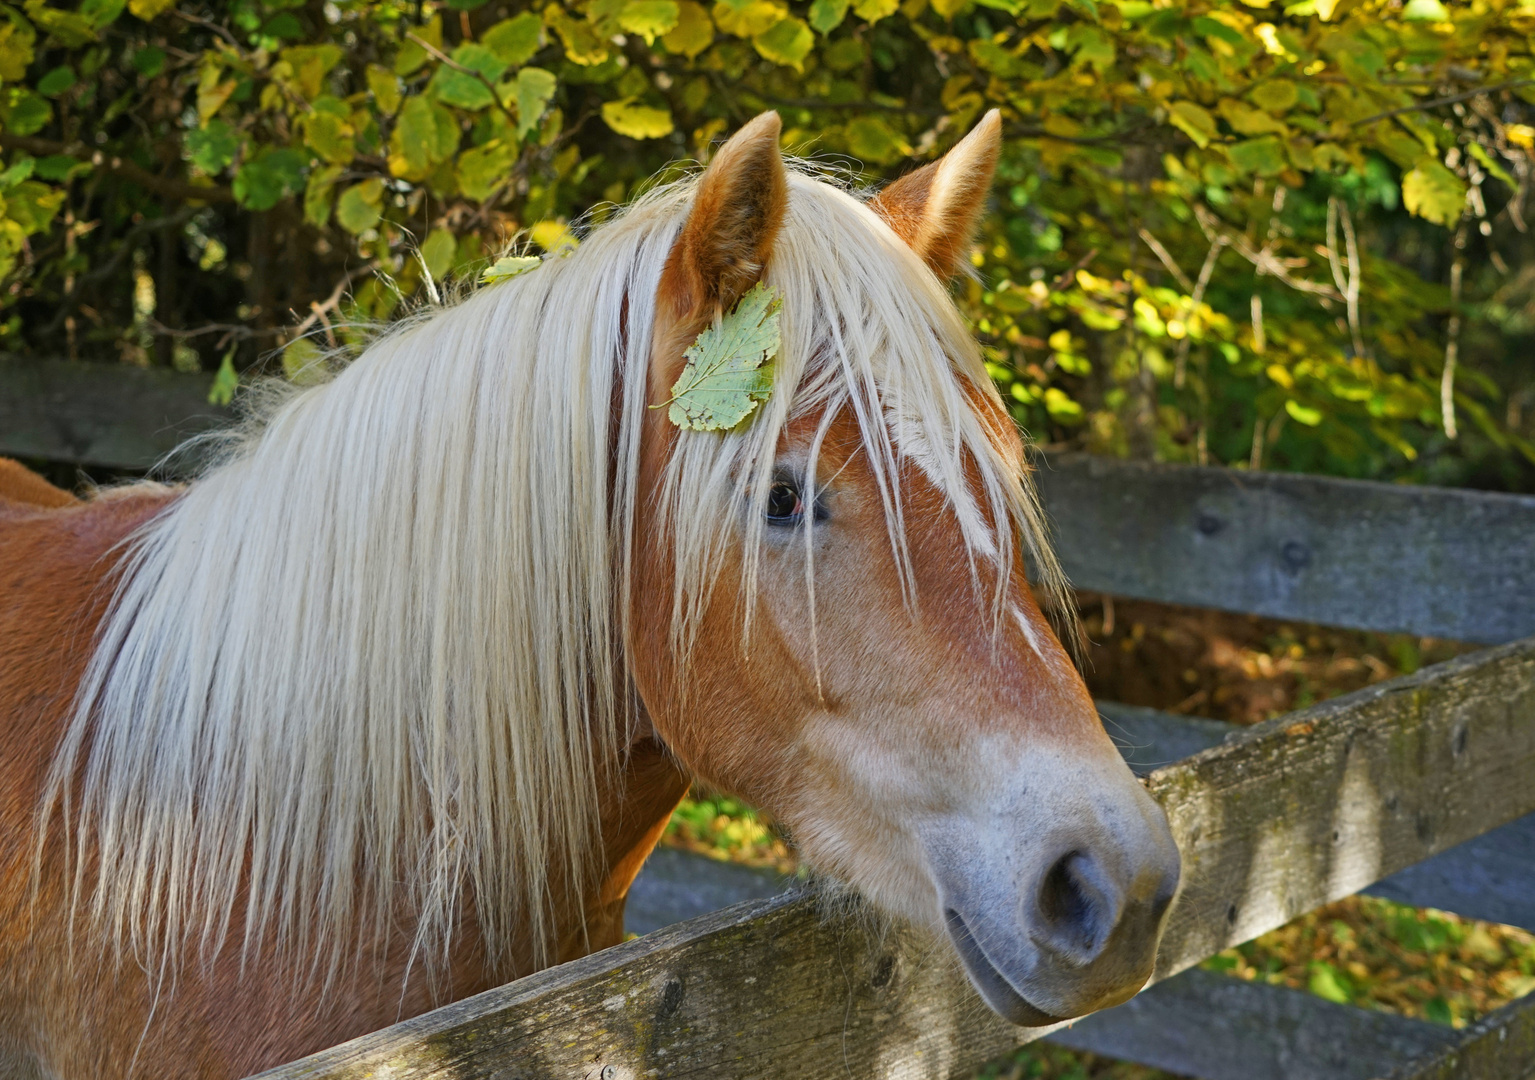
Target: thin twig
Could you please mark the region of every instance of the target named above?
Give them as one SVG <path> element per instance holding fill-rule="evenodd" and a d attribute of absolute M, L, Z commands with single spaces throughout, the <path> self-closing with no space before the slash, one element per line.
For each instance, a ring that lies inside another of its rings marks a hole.
<path fill-rule="evenodd" d="M 290 340 L 295 340 L 301 337 L 339 305 L 340 301 L 355 280 L 379 268 L 379 262 L 375 258 L 343 276 L 337 283 L 326 300 L 319 303 L 311 303 L 311 313 L 289 333 Z M 327 321 L 327 332 L 330 327 Z"/>
<path fill-rule="evenodd" d="M 1191 338 L 1187 328 L 1187 323 L 1201 304 L 1220 252 L 1228 244 L 1224 236 L 1217 236 L 1212 242 L 1203 264 L 1196 284 L 1190 295 L 1185 335 L 1180 341 L 1174 380 L 1175 388 L 1181 389 L 1185 382 L 1187 361 L 1191 344 Z"/>
<path fill-rule="evenodd" d="M 1218 229 L 1218 220 L 1204 206 L 1196 206 L 1196 218 L 1207 237 L 1213 241 L 1218 237 L 1224 237 L 1227 243 L 1239 254 L 1253 264 L 1259 273 L 1274 276 L 1290 287 L 1302 292 L 1341 301 L 1344 297 L 1331 286 L 1297 278 L 1290 273 L 1292 266 L 1305 266 L 1307 261 L 1300 260 L 1290 265 L 1277 257 L 1269 246 L 1255 250 L 1245 237 L 1238 234 L 1225 233 Z"/>
<path fill-rule="evenodd" d="M 1194 288 L 1194 284 L 1187 276 L 1173 259 L 1163 244 L 1146 227 L 1141 227 L 1138 231 L 1138 235 L 1157 256 L 1164 266 L 1180 285 L 1186 293 L 1191 293 Z"/>
<path fill-rule="evenodd" d="M 1463 219 L 1456 232 L 1454 242 L 1455 252 L 1451 267 L 1451 313 L 1447 329 L 1447 338 L 1440 392 L 1443 428 L 1447 439 L 1455 440 L 1458 435 L 1454 406 L 1454 383 L 1458 358 L 1458 342 L 1461 326 L 1461 314 L 1460 309 L 1464 263 L 1464 250 L 1466 242 L 1466 224 Z"/>
<path fill-rule="evenodd" d="M 1467 100 L 1482 95 L 1535 83 L 1535 79 L 1526 78 L 1478 88 L 1458 94 L 1430 101 L 1388 110 L 1353 122 L 1351 126 L 1362 126 L 1407 113 L 1422 111 Z"/>

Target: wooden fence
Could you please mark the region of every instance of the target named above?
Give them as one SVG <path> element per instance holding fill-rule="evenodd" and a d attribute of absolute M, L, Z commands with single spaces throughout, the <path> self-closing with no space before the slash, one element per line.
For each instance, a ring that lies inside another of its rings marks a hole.
<path fill-rule="evenodd" d="M 1009 1027 L 982 1006 L 943 946 L 903 927 L 884 925 L 857 901 L 796 894 L 738 904 L 485 993 L 261 1075 L 266 1080 L 373 1077 L 502 1080 L 700 1076 L 737 1078 L 962 1077 L 993 1057 L 1039 1037 L 1211 1080 L 1354 1078 L 1510 1080 L 1535 1076 L 1535 996 L 1519 1000 L 1463 1031 L 1330 1003 L 1304 993 L 1187 969 L 1216 952 L 1367 887 L 1404 902 L 1535 927 L 1535 498 L 1061 457 L 1041 474 L 1042 491 L 1068 571 L 1080 589 L 1342 626 L 1408 632 L 1492 644 L 1491 648 L 1248 729 L 1102 703 L 1128 758 L 1165 809 L 1184 857 L 1185 886 L 1172 914 L 1153 986 L 1127 1004 L 1054 1031 Z M 70 373 L 62 422 L 27 387 L 60 387 L 62 376 L 12 373 L 0 362 L 0 451 L 129 467 L 148 463 L 207 406 L 186 409 L 207 381 L 164 376 L 164 395 L 139 383 L 126 423 L 116 421 L 111 387 L 98 394 L 84 368 Z M 88 416 L 92 434 L 48 440 L 48 431 L 77 431 Z M 154 439 L 133 430 L 153 416 Z"/>

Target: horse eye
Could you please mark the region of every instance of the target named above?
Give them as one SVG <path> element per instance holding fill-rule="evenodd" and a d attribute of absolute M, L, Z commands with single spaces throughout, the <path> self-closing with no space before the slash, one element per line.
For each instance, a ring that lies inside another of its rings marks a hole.
<path fill-rule="evenodd" d="M 775 525 L 797 525 L 803 514 L 804 507 L 797 485 L 787 481 L 775 481 L 768 492 L 766 516 L 769 523 Z"/>

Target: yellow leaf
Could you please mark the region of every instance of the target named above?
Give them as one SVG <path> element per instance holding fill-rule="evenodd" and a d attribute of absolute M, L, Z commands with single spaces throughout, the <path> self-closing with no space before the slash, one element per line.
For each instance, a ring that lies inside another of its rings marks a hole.
<path fill-rule="evenodd" d="M 899 0 L 857 0 L 853 7 L 854 13 L 870 23 L 874 23 L 895 13 L 899 5 Z"/>
<path fill-rule="evenodd" d="M 1189 136 L 1201 148 L 1207 146 L 1216 129 L 1215 121 L 1207 111 L 1196 104 L 1186 101 L 1179 101 L 1169 107 L 1169 122 Z"/>
<path fill-rule="evenodd" d="M 131 14 L 147 23 L 166 11 L 174 5 L 175 0 L 129 0 L 128 7 Z"/>
<path fill-rule="evenodd" d="M 808 25 L 802 20 L 790 17 L 782 20 L 768 30 L 753 37 L 753 45 L 757 52 L 765 58 L 778 64 L 791 67 L 799 71 L 814 42 L 814 37 Z"/>
<path fill-rule="evenodd" d="M 620 11 L 618 17 L 619 24 L 626 32 L 640 34 L 648 45 L 653 44 L 655 38 L 666 34 L 677 26 L 680 16 L 679 6 L 676 0 L 629 0 Z"/>
<path fill-rule="evenodd" d="M 1465 205 L 1466 185 L 1457 175 L 1435 160 L 1426 158 L 1405 176 L 1402 181 L 1403 203 L 1408 211 L 1433 223 L 1447 226 L 1460 218 Z"/>
<path fill-rule="evenodd" d="M 550 254 L 558 254 L 578 247 L 578 241 L 567 225 L 556 220 L 543 220 L 534 225 L 529 232 L 533 241 Z"/>
<path fill-rule="evenodd" d="M 1527 149 L 1535 148 L 1535 127 L 1523 124 L 1512 124 L 1505 127 L 1505 133 L 1509 142 Z"/>
<path fill-rule="evenodd" d="M 670 134 L 674 128 L 672 116 L 668 110 L 636 104 L 636 99 L 631 97 L 604 103 L 601 110 L 602 118 L 612 130 L 622 135 L 637 139 L 658 138 Z"/>
<path fill-rule="evenodd" d="M 545 24 L 556 33 L 564 47 L 566 55 L 572 62 L 584 66 L 591 66 L 599 64 L 606 60 L 609 54 L 606 46 L 589 23 L 575 19 L 556 4 L 551 4 L 544 12 Z"/>
<path fill-rule="evenodd" d="M 379 65 L 371 64 L 366 71 L 366 80 L 380 113 L 386 116 L 392 116 L 398 109 L 402 99 L 400 80 L 394 73 Z"/>
<path fill-rule="evenodd" d="M 788 16 L 788 11 L 783 5 L 766 0 L 750 0 L 737 8 L 724 2 L 716 3 L 713 10 L 714 21 L 722 31 L 743 38 L 753 37 L 766 31 Z"/>
<path fill-rule="evenodd" d="M 1283 122 L 1263 111 L 1252 107 L 1235 99 L 1227 98 L 1220 101 L 1218 107 L 1221 114 L 1238 134 L 1253 136 L 1273 133 L 1288 137 L 1289 129 Z"/>
<path fill-rule="evenodd" d="M 670 52 L 692 58 L 704 51 L 713 43 L 715 30 L 714 25 L 706 9 L 694 0 L 678 0 L 678 20 L 676 26 L 662 38 L 663 45 Z"/>

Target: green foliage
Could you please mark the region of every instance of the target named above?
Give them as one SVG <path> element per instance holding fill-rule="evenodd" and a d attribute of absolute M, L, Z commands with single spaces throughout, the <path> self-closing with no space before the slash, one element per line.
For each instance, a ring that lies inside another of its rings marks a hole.
<path fill-rule="evenodd" d="M 773 360 L 780 346 L 779 314 L 782 300 L 768 285 L 759 283 L 746 293 L 731 312 L 723 316 L 719 323 L 704 330 L 684 354 L 686 363 L 671 390 L 668 417 L 679 428 L 703 431 L 735 428 L 772 394 Z"/>
<path fill-rule="evenodd" d="M 1513 0 L 1109 0 L 543 0 L 340 0 L 323 6 L 252 0 L 209 6 L 163 0 L 30 1 L 0 8 L 0 307 L 0 347 L 171 364 L 175 346 L 198 348 L 204 369 L 244 369 L 284 341 L 298 317 L 341 341 L 347 322 L 387 318 L 405 301 L 428 297 L 427 278 L 482 272 L 490 254 L 525 234 L 547 252 L 575 242 L 574 221 L 597 220 L 675 159 L 706 159 L 719 139 L 764 108 L 781 111 L 787 149 L 840 156 L 871 180 L 940 154 L 991 106 L 1006 120 L 996 208 L 972 254 L 977 276 L 956 289 L 1016 418 L 1043 440 L 1121 454 L 1535 488 L 1535 375 L 1518 359 L 1535 330 L 1535 259 L 1522 214 L 1532 164 L 1535 8 Z M 156 283 L 150 312 L 134 309 L 137 274 Z"/>

